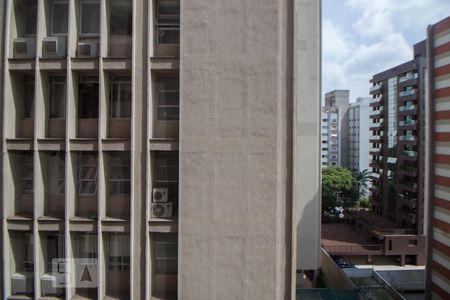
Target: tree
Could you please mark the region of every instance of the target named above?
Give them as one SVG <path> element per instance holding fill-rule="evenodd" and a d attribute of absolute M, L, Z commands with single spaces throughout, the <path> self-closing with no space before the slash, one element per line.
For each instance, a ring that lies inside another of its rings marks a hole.
<path fill-rule="evenodd" d="M 348 200 L 353 201 L 352 195 L 354 194 L 355 179 L 352 175 L 351 170 L 339 167 L 328 167 L 322 169 L 322 213 L 326 213 L 331 214 L 336 206 L 340 206 L 349 207 L 350 203 L 348 203 Z"/>
<path fill-rule="evenodd" d="M 354 170 L 352 171 L 353 183 L 353 187 L 351 195 L 352 200 L 355 204 L 359 201 L 364 197 L 366 196 L 369 185 L 370 177 L 370 173 L 367 169 L 362 171 Z"/>

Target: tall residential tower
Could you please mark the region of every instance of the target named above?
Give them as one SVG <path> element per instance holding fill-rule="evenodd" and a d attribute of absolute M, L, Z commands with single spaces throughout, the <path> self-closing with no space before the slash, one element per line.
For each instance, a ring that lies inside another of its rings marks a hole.
<path fill-rule="evenodd" d="M 2 299 L 46 299 L 172 299 L 293 299 L 297 271 L 318 270 L 320 262 L 320 159 L 319 155 L 320 79 L 320 0 L 267 1 L 151 0 L 6 0 L 4 41 L 2 107 L 2 172 L 1 185 Z"/>

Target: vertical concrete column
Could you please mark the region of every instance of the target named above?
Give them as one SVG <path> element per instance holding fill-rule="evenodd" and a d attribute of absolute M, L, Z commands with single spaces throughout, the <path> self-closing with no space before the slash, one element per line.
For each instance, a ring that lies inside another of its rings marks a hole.
<path fill-rule="evenodd" d="M 321 35 L 320 31 L 321 13 L 321 1 L 311 0 L 296 0 L 295 16 L 294 43 L 294 136 L 294 177 L 293 182 L 295 210 L 294 208 L 296 235 L 296 270 L 317 270 L 320 266 L 320 248 L 321 196 L 320 179 L 321 175 L 320 152 L 320 119 L 321 61 Z"/>
<path fill-rule="evenodd" d="M 147 90 L 147 69 L 148 63 L 147 44 L 143 42 L 147 37 L 148 24 L 147 23 L 148 5 L 147 1 L 143 1 L 133 0 L 133 25 L 132 48 L 132 94 L 131 155 L 131 216 L 130 233 L 131 245 L 130 254 L 131 252 L 130 293 L 131 299 L 144 299 L 147 282 L 145 282 L 145 250 L 147 232 L 145 232 L 146 226 L 146 183 L 145 170 L 147 154 L 147 145 L 146 138 L 147 118 L 146 114 L 147 108 L 146 104 Z"/>

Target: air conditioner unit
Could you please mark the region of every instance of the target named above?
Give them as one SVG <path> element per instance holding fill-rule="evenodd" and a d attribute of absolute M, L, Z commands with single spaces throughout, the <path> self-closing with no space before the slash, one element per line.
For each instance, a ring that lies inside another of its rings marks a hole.
<path fill-rule="evenodd" d="M 151 208 L 151 217 L 156 218 L 171 218 L 173 215 L 173 207 L 172 203 L 168 202 L 166 203 L 152 203 Z"/>
<path fill-rule="evenodd" d="M 14 58 L 33 58 L 35 55 L 35 39 L 34 37 L 30 37 L 28 38 L 16 38 L 13 43 L 13 54 Z"/>
<path fill-rule="evenodd" d="M 42 49 L 43 57 L 49 58 L 56 57 L 64 57 L 66 54 L 66 42 L 65 37 L 47 37 L 43 39 L 42 44 Z"/>
<path fill-rule="evenodd" d="M 168 188 L 153 188 L 153 196 L 152 198 L 154 203 L 164 203 L 168 202 Z"/>
<path fill-rule="evenodd" d="M 11 291 L 13 295 L 25 295 L 32 294 L 34 290 L 33 281 L 33 273 L 31 272 L 17 272 L 11 276 Z"/>
<path fill-rule="evenodd" d="M 97 57 L 98 55 L 98 44 L 94 42 L 79 42 L 78 45 L 77 49 L 77 53 L 78 57 L 83 58 L 88 58 Z"/>
<path fill-rule="evenodd" d="M 43 296 L 47 296 L 50 295 L 55 296 L 62 295 L 63 293 L 63 289 L 58 287 L 58 283 L 56 277 L 50 273 L 45 273 L 41 278 L 41 291 Z"/>

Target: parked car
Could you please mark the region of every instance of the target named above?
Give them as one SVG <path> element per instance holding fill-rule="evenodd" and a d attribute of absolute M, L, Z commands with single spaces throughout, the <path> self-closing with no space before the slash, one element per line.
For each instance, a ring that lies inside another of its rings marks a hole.
<path fill-rule="evenodd" d="M 332 258 L 337 265 L 341 268 L 352 268 L 356 267 L 352 263 L 348 262 L 340 256 L 333 256 Z"/>

